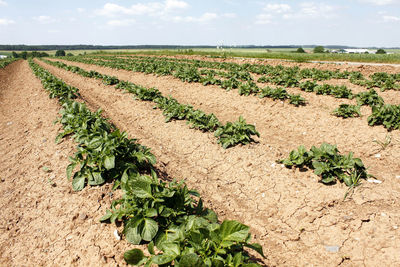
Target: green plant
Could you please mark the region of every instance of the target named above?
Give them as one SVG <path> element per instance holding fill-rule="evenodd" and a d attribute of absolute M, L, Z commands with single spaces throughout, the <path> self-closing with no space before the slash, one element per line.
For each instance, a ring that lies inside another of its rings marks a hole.
<path fill-rule="evenodd" d="M 366 169 L 362 161 L 358 158 L 354 158 L 352 151 L 347 155 L 341 155 L 335 145 L 324 143 L 318 148 L 314 146 L 308 151 L 306 150 L 304 146 L 299 146 L 297 150 L 291 151 L 288 158 L 278 161 L 289 168 L 294 167 L 302 168 L 305 167 L 313 169 L 315 174 L 321 177 L 321 182 L 325 184 L 331 183 L 337 180 L 344 183 L 350 187 L 356 186 L 359 182 L 360 178 L 365 179 L 370 176 L 366 171 Z"/>
<path fill-rule="evenodd" d="M 233 123 L 229 122 L 224 126 L 219 127 L 215 132 L 215 136 L 218 137 L 218 141 L 225 149 L 229 147 L 234 146 L 238 144 L 247 144 L 254 141 L 251 136 L 254 135 L 260 136 L 256 130 L 254 125 L 247 124 L 241 115 L 238 120 Z"/>
<path fill-rule="evenodd" d="M 318 85 L 316 82 L 312 81 L 307 81 L 300 83 L 300 85 L 299 86 L 301 90 L 308 92 L 314 92 L 314 88 Z"/>
<path fill-rule="evenodd" d="M 245 95 L 247 96 L 251 94 L 257 94 L 260 90 L 260 88 L 252 81 L 248 81 L 250 82 L 242 83 L 240 85 L 238 91 L 239 91 L 239 95 Z"/>
<path fill-rule="evenodd" d="M 274 100 L 282 100 L 287 99 L 289 95 L 285 89 L 283 88 L 276 88 L 266 87 L 262 89 L 259 95 L 260 98 L 266 97 L 271 98 Z"/>
<path fill-rule="evenodd" d="M 372 113 L 368 118 L 368 124 L 372 126 L 375 125 L 382 125 L 389 130 L 393 130 L 400 129 L 400 105 L 395 105 L 385 104 L 387 105 L 377 106 L 372 106 Z"/>
<path fill-rule="evenodd" d="M 124 173 L 121 183 L 121 188 L 124 192 L 123 198 L 113 202 L 111 208 L 100 220 L 105 221 L 109 220 L 113 223 L 122 220 L 124 224 L 124 233 L 128 241 L 133 244 L 140 244 L 144 242 L 150 242 L 148 246 L 149 256 L 145 256 L 141 250 L 133 249 L 125 252 L 124 257 L 128 264 L 149 266 L 153 264 L 162 265 L 174 263 L 175 266 L 223 266 L 236 263 L 237 266 L 252 262 L 248 254 L 242 249 L 247 246 L 264 256 L 260 244 L 250 244 L 249 227 L 235 221 L 225 221 L 218 223 L 217 215 L 212 211 L 203 207 L 202 201 L 196 191 L 190 191 L 182 182 L 178 183 L 174 181 L 167 183 L 160 180 L 154 175 L 150 176 L 138 175 L 134 173 Z M 156 255 L 155 246 L 160 252 Z M 254 262 L 252 266 L 258 266 Z"/>
<path fill-rule="evenodd" d="M 297 95 L 289 95 L 289 103 L 294 105 L 297 106 L 304 105 L 306 104 L 306 100 L 299 94 L 295 94 Z"/>
<path fill-rule="evenodd" d="M 357 117 L 361 116 L 360 107 L 361 106 L 355 105 L 343 104 L 339 104 L 341 105 L 333 111 L 333 115 L 337 116 L 338 117 L 348 118 L 353 117 Z"/>
<path fill-rule="evenodd" d="M 361 105 L 376 106 L 380 106 L 384 105 L 384 101 L 382 97 L 380 97 L 374 89 L 372 89 L 365 92 L 361 92 L 356 95 L 357 104 L 361 106 Z"/>
<path fill-rule="evenodd" d="M 103 83 L 106 85 L 114 85 L 119 83 L 119 79 L 117 77 L 105 75 L 101 75 L 103 76 Z"/>

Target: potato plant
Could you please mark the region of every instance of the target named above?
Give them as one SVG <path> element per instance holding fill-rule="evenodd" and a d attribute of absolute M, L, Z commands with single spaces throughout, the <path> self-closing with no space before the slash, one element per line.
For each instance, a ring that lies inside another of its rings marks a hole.
<path fill-rule="evenodd" d="M 357 186 L 361 180 L 370 177 L 361 159 L 353 157 L 353 153 L 351 152 L 347 155 L 340 154 L 336 146 L 324 142 L 319 148 L 314 146 L 309 150 L 308 152 L 304 146 L 299 146 L 297 150 L 291 151 L 288 158 L 278 161 L 278 162 L 282 163 L 287 167 L 305 168 L 313 169 L 315 174 L 321 177 L 321 182 L 325 184 L 329 184 L 337 181 L 344 182 L 347 186 L 352 187 Z"/>

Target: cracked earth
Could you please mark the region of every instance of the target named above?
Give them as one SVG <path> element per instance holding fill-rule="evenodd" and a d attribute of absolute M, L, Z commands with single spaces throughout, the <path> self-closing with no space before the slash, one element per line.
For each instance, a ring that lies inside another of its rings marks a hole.
<path fill-rule="evenodd" d="M 154 104 L 136 100 L 111 86 L 104 85 L 98 80 L 86 78 L 41 62 L 39 64 L 67 83 L 78 88 L 84 100 L 93 109 L 102 108 L 105 115 L 119 128 L 152 150 L 158 160 L 158 167 L 172 177 L 185 180 L 190 187 L 199 190 L 207 206 L 214 209 L 221 219 L 236 219 L 250 226 L 254 240 L 261 244 L 267 257 L 264 264 L 268 266 L 400 266 L 400 201 L 400 163 L 400 131 L 391 132 L 392 142 L 383 152 L 372 140 L 383 140 L 388 132 L 382 127 L 369 127 L 366 122 L 367 110 L 363 110 L 364 117 L 346 120 L 331 116 L 329 112 L 341 102 L 331 97 L 303 93 L 309 102 L 308 106 L 298 108 L 272 100 L 240 96 L 234 91 L 226 92 L 218 87 L 184 83 L 172 77 L 160 77 L 72 62 L 63 61 L 68 64 L 110 75 L 145 86 L 158 88 L 164 95 L 171 95 L 180 102 L 190 104 L 208 113 L 213 113 L 223 122 L 236 120 L 241 115 L 250 123 L 255 125 L 261 136 L 254 144 L 223 150 L 212 134 L 190 129 L 183 120 L 166 123 L 161 111 L 153 109 Z M 56 101 L 50 99 L 30 70 L 26 61 L 18 61 L 0 71 L 0 125 L 0 136 L 2 155 L 0 159 L 2 210 L 0 225 L 1 263 L 14 266 L 35 265 L 111 266 L 124 265 L 122 255 L 124 250 L 133 247 L 124 240 L 116 240 L 113 233 L 117 226 L 98 223 L 98 218 L 102 216 L 111 202 L 109 186 L 87 188 L 79 193 L 73 192 L 65 174 L 68 158 L 74 151 L 74 143 L 69 139 L 56 146 L 54 139 L 60 129 L 52 123 L 56 118 L 59 107 Z M 356 157 L 360 157 L 382 184 L 365 182 L 344 200 L 347 189 L 342 183 L 329 186 L 318 183 L 318 178 L 310 171 L 291 170 L 274 163 L 302 143 L 308 148 L 323 142 L 336 143 L 341 152 L 354 151 Z M 385 100 L 389 101 L 393 96 L 387 95 Z"/>

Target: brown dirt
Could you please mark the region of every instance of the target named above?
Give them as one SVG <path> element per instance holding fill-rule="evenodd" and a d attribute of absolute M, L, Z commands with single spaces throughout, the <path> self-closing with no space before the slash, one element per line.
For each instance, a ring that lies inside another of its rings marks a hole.
<path fill-rule="evenodd" d="M 0 219 L 0 266 L 126 266 L 122 256 L 128 246 L 125 241 L 117 241 L 114 235 L 115 225 L 100 224 L 99 219 L 110 205 L 110 185 L 88 188 L 80 192 L 72 192 L 70 181 L 66 180 L 65 169 L 69 163 L 68 156 L 73 155 L 75 145 L 72 140 L 65 140 L 57 146 L 54 141 L 57 134 L 60 130 L 59 124 L 54 125 L 53 121 L 57 118 L 60 107 L 55 99 L 50 100 L 39 80 L 35 78 L 26 61 L 19 61 L 0 70 L 0 174 L 0 202 L 2 212 Z M 50 171 L 45 171 L 42 167 L 47 167 Z"/>
<path fill-rule="evenodd" d="M 251 226 L 255 239 L 263 245 L 267 258 L 266 264 L 284 266 L 333 265 L 355 266 L 398 265 L 400 244 L 396 237 L 399 233 L 400 217 L 399 209 L 400 187 L 399 182 L 400 134 L 398 130 L 391 133 L 392 141 L 389 147 L 381 151 L 379 145 L 372 143 L 374 139 L 383 140 L 388 133 L 383 127 L 369 127 L 366 122 L 367 108 L 362 110 L 365 115 L 361 118 L 343 120 L 330 115 L 331 110 L 342 101 L 326 96 L 306 95 L 310 105 L 297 108 L 288 104 L 254 97 L 241 97 L 234 91 L 227 92 L 215 86 L 206 86 L 184 83 L 171 77 L 161 77 L 69 62 L 69 64 L 111 75 L 146 86 L 156 87 L 165 95 L 170 94 L 182 103 L 188 103 L 207 112 L 213 112 L 222 121 L 234 121 L 242 114 L 249 123 L 255 124 L 261 135 L 257 143 L 224 150 L 217 144 L 212 134 L 189 129 L 185 122 L 179 121 L 165 123 L 161 111 L 152 109 L 155 104 L 133 100 L 131 95 L 123 93 L 96 80 L 85 78 L 43 63 L 48 70 L 68 83 L 79 88 L 83 98 L 93 106 L 103 108 L 106 114 L 119 128 L 140 139 L 141 143 L 151 148 L 159 160 L 159 165 L 177 179 L 186 178 L 189 185 L 199 190 L 209 206 L 213 207 L 222 218 L 237 219 Z M 303 172 L 285 169 L 274 161 L 287 156 L 289 151 L 302 144 L 308 147 L 320 144 L 324 141 L 338 145 L 339 150 L 343 152 L 354 151 L 364 162 L 382 183 L 378 184 L 366 182 L 343 202 L 343 197 L 348 188 L 342 184 L 326 186 L 317 182 L 318 178 L 311 171 Z M 339 252 L 328 252 L 329 246 L 339 246 Z"/>

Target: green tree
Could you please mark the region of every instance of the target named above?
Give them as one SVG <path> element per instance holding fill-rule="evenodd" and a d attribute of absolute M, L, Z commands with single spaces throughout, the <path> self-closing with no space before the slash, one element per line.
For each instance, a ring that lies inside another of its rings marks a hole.
<path fill-rule="evenodd" d="M 27 51 L 23 51 L 20 55 L 21 58 L 26 59 L 27 59 L 28 55 L 28 52 Z"/>
<path fill-rule="evenodd" d="M 324 49 L 325 50 L 323 46 L 316 46 L 313 51 L 315 53 L 324 53 Z"/>
<path fill-rule="evenodd" d="M 305 53 L 305 50 L 301 47 L 300 47 L 295 51 L 298 53 Z"/>
<path fill-rule="evenodd" d="M 55 54 L 55 56 L 61 57 L 66 55 L 65 51 L 63 50 L 57 50 Z"/>
<path fill-rule="evenodd" d="M 378 49 L 376 53 L 377 54 L 386 54 L 387 52 L 383 49 Z"/>

